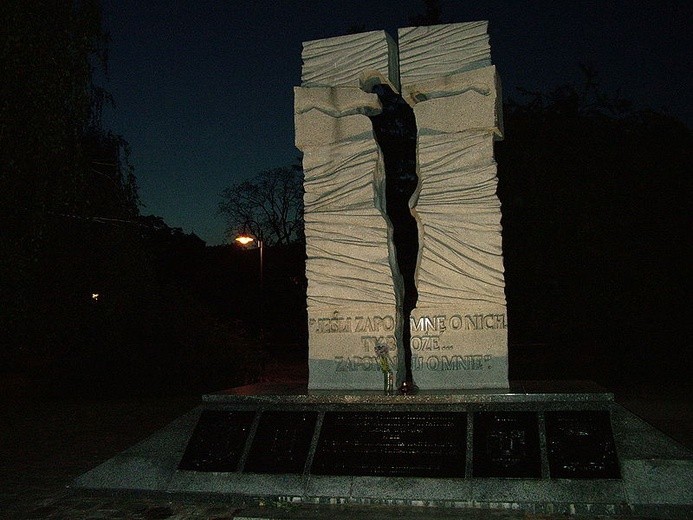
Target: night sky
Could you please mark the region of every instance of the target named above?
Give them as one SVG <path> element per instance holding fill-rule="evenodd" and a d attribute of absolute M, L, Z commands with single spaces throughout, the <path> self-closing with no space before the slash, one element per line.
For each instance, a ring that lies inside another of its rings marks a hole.
<path fill-rule="evenodd" d="M 194 233 L 211 245 L 224 243 L 224 219 L 216 212 L 222 189 L 230 183 L 252 177 L 261 170 L 291 164 L 300 153 L 293 146 L 293 86 L 300 86 L 301 42 L 346 34 L 355 26 L 367 31 L 384 29 L 396 38 L 396 28 L 410 26 L 409 18 L 424 11 L 421 0 L 104 0 L 104 25 L 111 38 L 108 80 L 103 83 L 115 98 L 116 108 L 106 114 L 106 125 L 129 141 L 144 213 L 162 216 L 169 225 Z M 581 81 L 580 62 L 595 67 L 607 92 L 618 89 L 638 106 L 665 111 L 693 126 L 693 111 L 690 104 L 693 79 L 691 62 L 693 9 L 691 1 L 577 0 L 519 1 L 441 0 L 443 23 L 489 20 L 492 58 L 501 76 L 505 97 L 520 99 L 517 86 L 545 92 L 562 84 Z"/>

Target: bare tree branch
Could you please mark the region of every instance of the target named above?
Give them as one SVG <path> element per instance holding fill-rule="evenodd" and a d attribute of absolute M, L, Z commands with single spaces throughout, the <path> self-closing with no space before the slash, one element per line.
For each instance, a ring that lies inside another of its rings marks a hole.
<path fill-rule="evenodd" d="M 222 200 L 219 204 L 219 212 L 225 216 L 227 221 L 227 233 L 229 237 L 244 233 L 251 233 L 269 245 L 290 243 L 302 239 L 303 211 L 303 176 L 299 166 L 287 166 L 262 171 L 254 179 L 235 183 L 224 189 L 221 195 Z"/>

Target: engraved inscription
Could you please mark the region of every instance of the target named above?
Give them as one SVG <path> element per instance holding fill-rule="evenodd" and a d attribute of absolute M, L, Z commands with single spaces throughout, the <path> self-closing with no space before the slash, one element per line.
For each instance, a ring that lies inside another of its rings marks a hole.
<path fill-rule="evenodd" d="M 426 369 L 436 371 L 462 371 L 489 370 L 493 368 L 493 356 L 477 354 L 472 354 L 468 355 L 439 355 L 420 356 L 414 355 L 412 358 L 412 371 L 418 371 Z M 371 356 L 335 356 L 335 372 L 370 371 L 379 371 L 380 367 L 377 357 L 373 355 Z M 393 363 L 396 363 L 396 356 L 392 356 Z"/>
<path fill-rule="evenodd" d="M 464 477 L 466 456 L 466 414 L 462 412 L 326 412 L 311 472 L 317 475 L 364 475 L 410 477 Z"/>
<path fill-rule="evenodd" d="M 546 413 L 546 424 L 548 455 L 551 477 L 556 478 L 620 478 L 620 470 L 608 411 L 558 411 Z"/>
<path fill-rule="evenodd" d="M 507 329 L 507 322 L 505 313 L 495 314 L 476 313 L 478 314 L 462 314 L 410 317 L 410 329 L 412 333 L 441 333 L 447 330 L 461 331 L 472 331 L 494 329 Z M 325 334 L 331 333 L 374 332 L 393 332 L 395 327 L 395 320 L 393 316 L 365 316 L 361 315 L 353 316 L 342 316 L 339 311 L 335 311 L 329 316 L 309 319 L 309 327 L 314 333 Z"/>
<path fill-rule="evenodd" d="M 476 335 L 484 332 L 507 329 L 507 319 L 504 313 L 483 312 L 473 313 L 454 313 L 411 316 L 410 321 L 412 358 L 411 363 L 411 371 L 471 371 L 492 370 L 496 368 L 495 357 L 486 353 L 495 350 L 490 345 L 487 350 L 483 343 L 470 352 L 470 348 L 462 344 L 463 336 L 467 334 Z M 329 314 L 313 317 L 309 321 L 312 334 L 323 335 L 347 335 L 354 346 L 353 355 L 334 356 L 335 372 L 380 371 L 375 351 L 376 344 L 386 344 L 391 352 L 396 352 L 395 319 L 392 315 L 365 314 L 361 315 L 333 311 Z M 397 359 L 394 355 L 392 362 L 397 363 Z"/>
<path fill-rule="evenodd" d="M 472 472 L 474 477 L 529 478 L 541 478 L 540 448 L 539 441 L 537 414 L 532 412 L 503 411 L 499 412 L 474 412 L 474 425 L 473 454 Z"/>

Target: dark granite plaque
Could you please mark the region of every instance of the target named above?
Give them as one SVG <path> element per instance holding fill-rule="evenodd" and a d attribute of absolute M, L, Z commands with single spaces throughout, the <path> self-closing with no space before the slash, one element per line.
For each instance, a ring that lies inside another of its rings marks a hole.
<path fill-rule="evenodd" d="M 410 412 L 326 412 L 311 472 L 318 475 L 442 477 L 464 477 L 466 446 L 466 413 Z"/>
<path fill-rule="evenodd" d="M 288 412 L 270 411 L 262 414 L 244 470 L 248 472 L 279 474 L 302 473 L 308 455 L 317 417 L 317 412 Z"/>
<path fill-rule="evenodd" d="M 549 467 L 551 478 L 604 478 L 613 479 L 620 478 L 619 465 L 608 411 L 558 411 L 545 413 Z"/>
<path fill-rule="evenodd" d="M 231 472 L 235 471 L 242 453 L 251 424 L 255 415 L 254 411 L 243 412 L 239 411 L 230 412 L 224 411 L 205 410 L 201 414 L 178 468 L 184 470 L 206 472 Z"/>
<path fill-rule="evenodd" d="M 537 414 L 533 412 L 508 412 L 474 412 L 473 449 L 473 459 L 472 472 L 474 477 L 527 478 L 541 478 L 541 461 Z"/>

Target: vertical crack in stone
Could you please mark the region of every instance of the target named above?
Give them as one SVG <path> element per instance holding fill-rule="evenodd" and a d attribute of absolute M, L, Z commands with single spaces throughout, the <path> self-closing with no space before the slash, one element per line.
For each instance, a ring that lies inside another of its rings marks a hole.
<path fill-rule="evenodd" d="M 418 223 L 410 207 L 418 186 L 417 163 L 417 130 L 414 111 L 387 83 L 371 79 L 363 89 L 377 95 L 382 105 L 382 113 L 370 117 L 376 140 L 380 148 L 385 172 L 384 197 L 380 193 L 382 210 L 382 198 L 384 198 L 385 215 L 389 225 L 390 261 L 393 277 L 397 309 L 396 334 L 398 354 L 397 385 L 404 391 L 414 389 L 411 367 L 411 341 L 410 316 L 417 303 L 418 295 L 416 280 L 416 273 L 420 249 L 419 242 Z"/>

